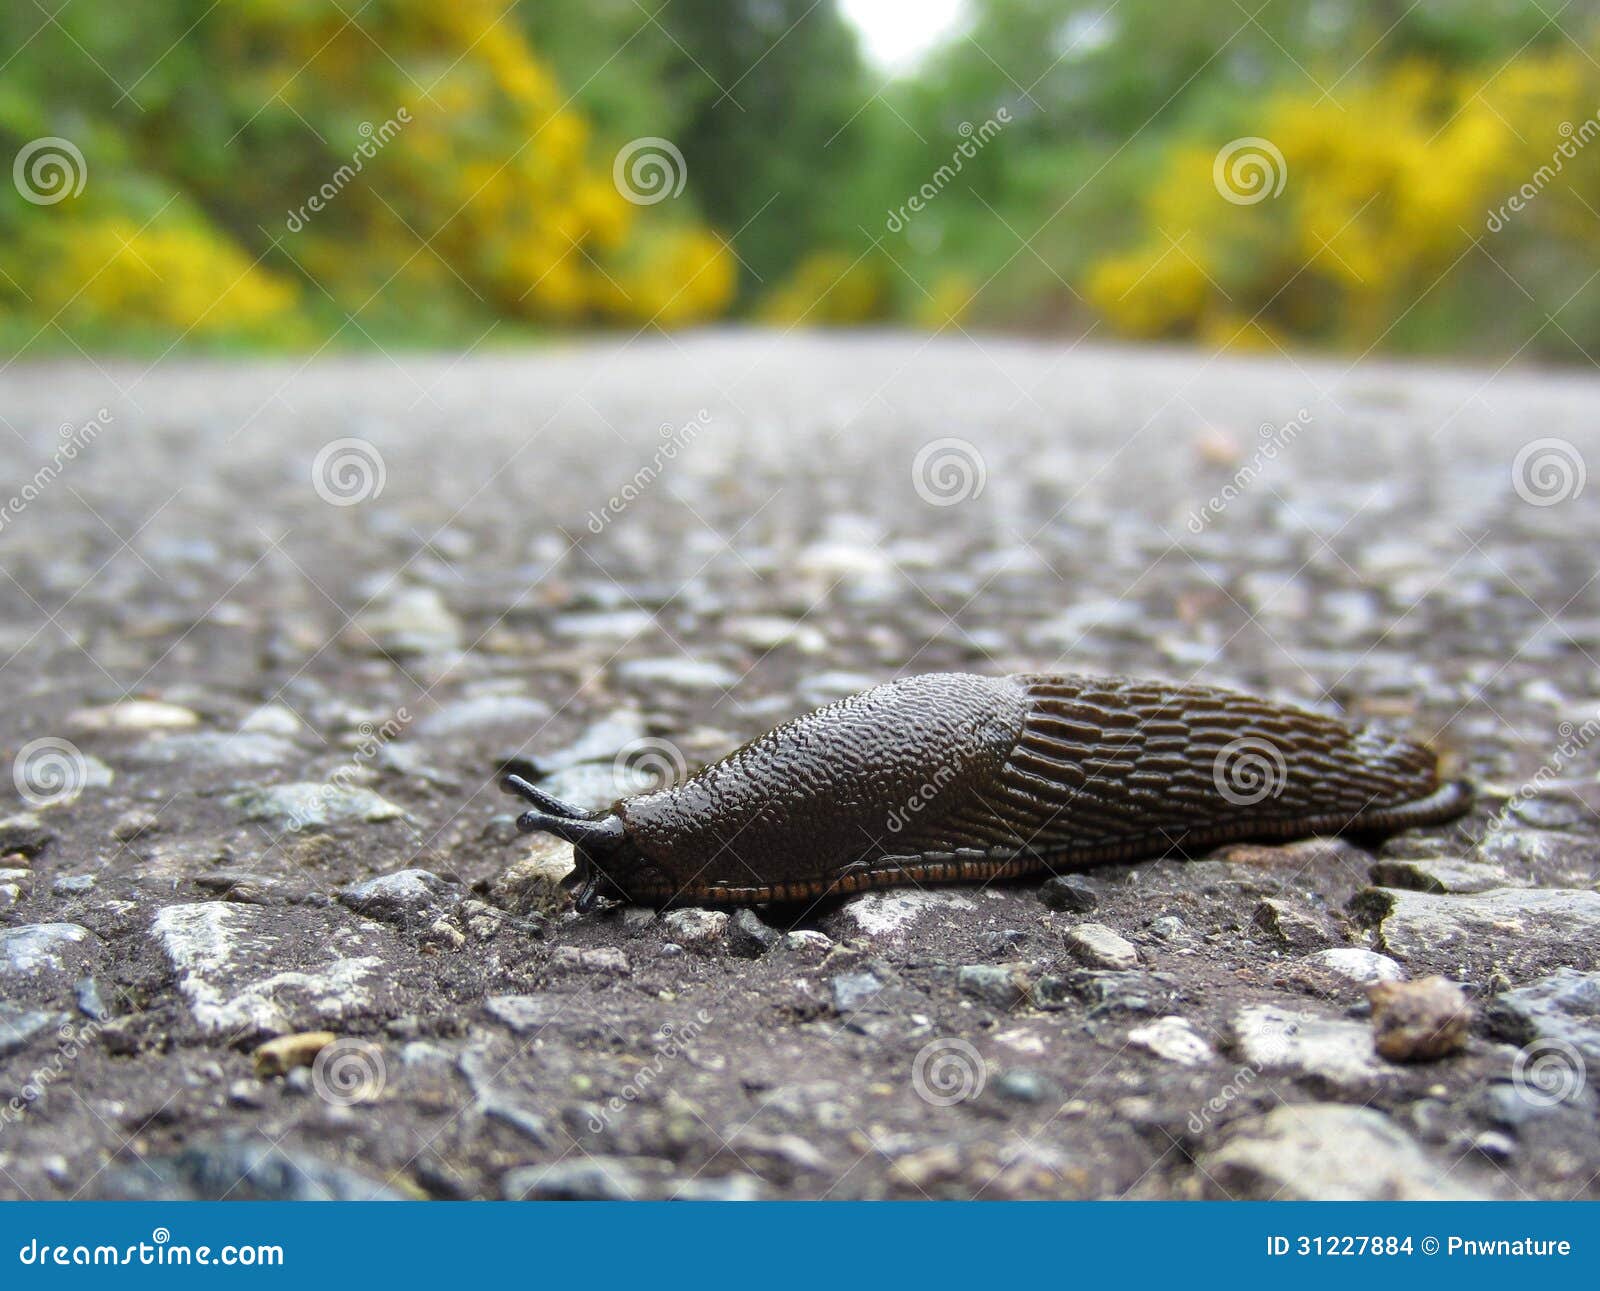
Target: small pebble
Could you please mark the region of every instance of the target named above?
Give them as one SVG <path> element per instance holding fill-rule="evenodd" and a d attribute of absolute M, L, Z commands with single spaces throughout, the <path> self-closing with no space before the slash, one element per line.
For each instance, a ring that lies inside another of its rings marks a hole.
<path fill-rule="evenodd" d="M 811 930 L 797 930 L 785 933 L 776 948 L 786 955 L 808 964 L 819 964 L 834 947 L 834 941 L 825 934 Z"/>
<path fill-rule="evenodd" d="M 1068 930 L 1065 939 L 1067 950 L 1080 962 L 1089 967 L 1116 970 L 1128 970 L 1138 965 L 1138 952 L 1132 944 L 1109 927 L 1096 923 L 1082 923 Z"/>
<path fill-rule="evenodd" d="M 294 1068 L 311 1066 L 320 1051 L 336 1041 L 336 1037 L 332 1032 L 317 1031 L 292 1034 L 275 1038 L 264 1043 L 255 1050 L 253 1057 L 255 1074 L 262 1079 L 285 1075 Z"/>
<path fill-rule="evenodd" d="M 691 951 L 704 954 L 710 953 L 721 944 L 730 920 L 726 911 L 693 908 L 667 912 L 662 921 L 665 930 L 671 939 Z"/>
<path fill-rule="evenodd" d="M 1396 1062 L 1429 1061 L 1453 1054 L 1465 1046 L 1473 1017 L 1473 1007 L 1461 987 L 1438 975 L 1407 982 L 1380 982 L 1368 987 L 1375 1047 L 1382 1056 Z"/>
<path fill-rule="evenodd" d="M 1049 909 L 1062 912 L 1087 913 L 1098 907 L 1099 900 L 1089 880 L 1080 875 L 1072 874 L 1053 877 L 1045 882 L 1039 890 L 1039 899 Z"/>

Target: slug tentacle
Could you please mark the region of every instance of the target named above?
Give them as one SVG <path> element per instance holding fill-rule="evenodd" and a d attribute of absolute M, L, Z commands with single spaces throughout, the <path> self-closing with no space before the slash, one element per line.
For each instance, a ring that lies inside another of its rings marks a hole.
<path fill-rule="evenodd" d="M 1224 690 L 1111 677 L 1036 675 L 990 678 L 964 674 L 935 674 L 888 683 L 804 715 L 752 741 L 680 785 L 619 802 L 600 817 L 585 816 L 514 776 L 506 785 L 540 807 L 518 822 L 574 841 L 582 909 L 607 895 L 654 903 L 734 904 L 803 899 L 900 883 L 983 880 L 1196 850 L 1232 841 L 1278 841 L 1319 833 L 1380 833 L 1452 819 L 1471 805 L 1465 784 L 1440 785 L 1434 755 L 1418 744 L 1307 711 Z"/>

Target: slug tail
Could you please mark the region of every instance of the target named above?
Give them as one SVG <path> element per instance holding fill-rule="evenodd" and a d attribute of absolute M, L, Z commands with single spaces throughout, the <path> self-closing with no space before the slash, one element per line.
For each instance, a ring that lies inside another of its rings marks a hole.
<path fill-rule="evenodd" d="M 1475 794 L 1469 781 L 1456 780 L 1444 783 L 1430 795 L 1396 806 L 1364 812 L 1351 821 L 1346 833 L 1383 835 L 1410 828 L 1442 824 L 1463 816 L 1472 806 Z"/>

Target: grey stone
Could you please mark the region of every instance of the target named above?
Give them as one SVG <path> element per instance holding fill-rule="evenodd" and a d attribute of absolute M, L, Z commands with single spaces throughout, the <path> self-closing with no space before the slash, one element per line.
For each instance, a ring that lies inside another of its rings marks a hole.
<path fill-rule="evenodd" d="M 438 591 L 428 587 L 412 587 L 398 590 L 386 600 L 360 612 L 347 630 L 346 639 L 356 646 L 380 654 L 398 657 L 456 651 L 463 645 L 461 623 L 449 609 Z"/>
<path fill-rule="evenodd" d="M 827 649 L 827 636 L 815 626 L 797 620 L 771 615 L 757 616 L 744 616 L 728 620 L 724 625 L 724 631 L 729 638 L 758 651 L 766 652 L 787 646 L 802 654 L 819 654 Z"/>
<path fill-rule="evenodd" d="M 574 1005 L 570 999 L 545 996 L 521 995 L 498 995 L 489 997 L 484 1002 L 485 1013 L 520 1034 L 535 1034 Z"/>
<path fill-rule="evenodd" d="M 1253 925 L 1267 934 L 1280 945 L 1298 952 L 1306 952 L 1340 940 L 1330 921 L 1317 915 L 1295 902 L 1274 898 L 1264 898 L 1257 906 L 1252 917 Z"/>
<path fill-rule="evenodd" d="M 0 930 L 0 984 L 11 990 L 34 990 L 50 992 L 69 985 L 100 957 L 103 948 L 98 938 L 86 928 L 73 923 L 50 923 L 18 926 Z"/>
<path fill-rule="evenodd" d="M 1137 949 L 1131 943 L 1107 926 L 1096 923 L 1083 923 L 1070 928 L 1065 935 L 1066 948 L 1073 957 L 1088 967 L 1122 971 L 1135 968 L 1139 961 Z"/>
<path fill-rule="evenodd" d="M 437 913 L 452 885 L 433 873 L 423 869 L 409 869 L 351 884 L 339 890 L 338 897 L 343 904 L 364 917 L 391 923 L 411 923 Z"/>
<path fill-rule="evenodd" d="M 93 1021 L 103 1021 L 111 1016 L 111 1011 L 104 1001 L 97 981 L 92 977 L 84 977 L 74 984 L 74 994 L 79 1011 Z"/>
<path fill-rule="evenodd" d="M 28 1009 L 0 1000 L 0 1060 L 23 1050 L 37 1038 L 59 1027 L 68 1020 L 66 1014 L 56 1011 Z"/>
<path fill-rule="evenodd" d="M 1099 903 L 1099 898 L 1091 881 L 1080 875 L 1070 874 L 1049 878 L 1039 889 L 1039 898 L 1047 908 L 1060 912 L 1087 913 L 1095 909 Z"/>
<path fill-rule="evenodd" d="M 725 911 L 689 908 L 670 911 L 661 918 L 664 928 L 670 938 L 689 950 L 699 953 L 709 953 L 720 947 L 729 923 L 729 916 Z"/>
<path fill-rule="evenodd" d="M 728 929 L 728 947 L 731 954 L 747 958 L 758 958 L 777 945 L 782 933 L 763 922 L 755 912 L 748 908 L 742 908 L 732 916 Z"/>
<path fill-rule="evenodd" d="M 800 963 L 811 965 L 820 964 L 834 947 L 835 943 L 825 934 L 812 930 L 793 930 L 782 935 L 776 950 Z"/>
<path fill-rule="evenodd" d="M 1243 1062 L 1263 1071 L 1279 1072 L 1307 1078 L 1334 1093 L 1366 1094 L 1395 1079 L 1395 1069 L 1382 1061 L 1374 1054 L 1370 1027 L 1360 1022 L 1324 1018 L 1311 1012 L 1293 1010 L 1270 1004 L 1248 1006 L 1236 1013 L 1231 1022 L 1237 1053 Z"/>
<path fill-rule="evenodd" d="M 1046 974 L 1034 982 L 1030 995 L 1033 1006 L 1046 1010 L 1060 1010 L 1087 1004 L 1091 1016 L 1125 1013 L 1147 1014 L 1160 1011 L 1159 1004 L 1172 994 L 1158 976 L 1137 971 L 1076 971 L 1066 975 Z"/>
<path fill-rule="evenodd" d="M 1013 956 L 1029 939 L 1029 934 L 1021 929 L 1009 928 L 983 933 L 977 939 L 977 948 L 981 954 L 992 957 Z"/>
<path fill-rule="evenodd" d="M 1476 848 L 1475 857 L 1486 863 L 1498 865 L 1513 873 L 1540 868 L 1555 872 L 1568 870 L 1593 874 L 1597 868 L 1596 841 L 1582 835 L 1556 831 L 1528 829 L 1500 829 L 1489 832 Z"/>
<path fill-rule="evenodd" d="M 1129 1043 L 1146 1050 L 1165 1060 L 1185 1066 L 1199 1065 L 1212 1061 L 1216 1055 L 1210 1044 L 1198 1034 L 1192 1025 L 1182 1017 L 1170 1015 L 1130 1029 L 1128 1036 Z"/>
<path fill-rule="evenodd" d="M 880 978 L 867 970 L 840 974 L 831 979 L 830 988 L 835 1010 L 842 1014 L 853 1013 L 871 1003 L 885 987 Z"/>
<path fill-rule="evenodd" d="M 1449 961 L 1472 965 L 1517 967 L 1547 963 L 1553 960 L 1585 968 L 1600 968 L 1600 892 L 1574 889 L 1498 889 L 1471 895 L 1438 895 L 1377 888 L 1363 898 L 1383 915 L 1378 934 L 1384 949 L 1404 961 Z"/>
<path fill-rule="evenodd" d="M 23 812 L 0 819 L 0 855 L 18 854 L 29 857 L 38 856 L 57 835 L 38 815 L 31 812 Z"/>
<path fill-rule="evenodd" d="M 178 730 L 196 727 L 200 721 L 199 715 L 191 709 L 176 704 L 146 700 L 129 700 L 110 705 L 77 710 L 68 717 L 69 724 L 81 730 L 96 732 Z"/>
<path fill-rule="evenodd" d="M 624 682 L 644 690 L 665 687 L 695 692 L 729 690 L 739 683 L 739 675 L 726 667 L 709 660 L 678 657 L 661 657 L 630 660 L 617 666 L 617 675 Z"/>
<path fill-rule="evenodd" d="M 1027 998 L 1028 986 L 1026 978 L 1014 965 L 979 965 L 960 966 L 957 975 L 957 985 L 962 992 L 996 1008 L 1005 1009 L 1013 1008 Z"/>
<path fill-rule="evenodd" d="M 110 833 L 113 839 L 124 842 L 130 841 L 155 832 L 160 826 L 160 818 L 155 812 L 141 808 L 135 808 L 121 814 L 113 823 Z"/>
<path fill-rule="evenodd" d="M 618 947 L 604 947 L 582 948 L 570 946 L 560 946 L 555 949 L 551 961 L 554 966 L 602 975 L 626 976 L 632 973 L 631 964 L 625 953 Z"/>
<path fill-rule="evenodd" d="M 1028 1068 L 1012 1068 L 1001 1073 L 994 1082 L 992 1088 L 999 1097 L 1011 1101 L 1032 1104 L 1044 1103 L 1057 1093 L 1057 1086 L 1047 1075 Z"/>
<path fill-rule="evenodd" d="M 660 787 L 658 782 L 645 768 L 624 762 L 608 761 L 597 763 L 578 763 L 560 769 L 538 781 L 540 787 L 553 796 L 589 811 L 604 810 L 620 798 L 628 797 Z"/>
<path fill-rule="evenodd" d="M 1470 894 L 1506 887 L 1523 886 L 1522 882 L 1513 882 L 1502 867 L 1485 863 L 1453 858 L 1380 859 L 1372 868 L 1372 881 L 1381 886 L 1440 894 L 1445 893 Z"/>
<path fill-rule="evenodd" d="M 297 904 L 313 900 L 314 895 L 308 885 L 295 879 L 282 879 L 233 868 L 225 868 L 194 876 L 194 883 L 197 888 L 222 900 L 256 905 Z"/>
<path fill-rule="evenodd" d="M 209 1140 L 188 1146 L 172 1156 L 140 1158 L 135 1165 L 115 1165 L 106 1171 L 96 1191 L 101 1198 L 135 1200 L 348 1201 L 404 1200 L 409 1195 L 344 1165 L 327 1161 L 307 1151 L 273 1143 L 260 1137 Z"/>
<path fill-rule="evenodd" d="M 825 920 L 826 930 L 840 940 L 866 943 L 876 947 L 895 948 L 940 935 L 950 921 L 963 919 L 978 906 L 972 897 L 958 890 L 889 889 L 864 893 L 849 898 Z"/>
<path fill-rule="evenodd" d="M 385 1011 L 395 986 L 387 962 L 393 951 L 371 923 L 309 921 L 296 910 L 267 909 L 215 901 L 166 907 L 156 914 L 151 931 L 177 980 L 177 988 L 202 1031 L 228 1040 L 334 1027 L 350 1018 Z"/>
<path fill-rule="evenodd" d="M 1484 1197 L 1449 1171 L 1449 1164 L 1434 1161 L 1401 1129 L 1381 1113 L 1370 1109 L 1329 1104 L 1291 1105 L 1236 1123 L 1226 1144 L 1200 1157 L 1201 1180 L 1224 1197 L 1295 1200 L 1464 1200 Z"/>
<path fill-rule="evenodd" d="M 1522 798 L 1513 798 L 1506 808 L 1507 813 L 1525 824 L 1539 830 L 1559 830 L 1581 825 L 1592 818 L 1580 800 L 1574 798 L 1548 794 Z"/>
<path fill-rule="evenodd" d="M 654 1159 L 591 1155 L 580 1159 L 523 1167 L 508 1172 L 502 1182 L 502 1195 L 508 1200 L 571 1200 L 608 1201 L 685 1199 L 754 1200 L 762 1194 L 759 1181 L 743 1173 L 710 1179 L 679 1178 L 670 1162 Z"/>
<path fill-rule="evenodd" d="M 491 881 L 488 894 L 500 906 L 517 914 L 554 914 L 571 908 L 572 898 L 563 885 L 575 867 L 573 845 L 548 835 L 531 835 L 525 841 L 530 853 L 515 861 Z"/>
<path fill-rule="evenodd" d="M 565 768 L 585 763 L 610 761 L 627 745 L 643 737 L 647 731 L 643 716 L 636 709 L 618 709 L 587 727 L 569 744 L 550 751 L 539 750 L 532 760 L 536 779 Z"/>
<path fill-rule="evenodd" d="M 1311 953 L 1297 961 L 1293 971 L 1297 979 L 1320 984 L 1331 977 L 1360 986 L 1385 981 L 1401 981 L 1406 975 L 1400 964 L 1392 958 L 1362 947 L 1335 947 Z"/>
<path fill-rule="evenodd" d="M 245 717 L 239 729 L 245 732 L 272 735 L 292 740 L 305 734 L 305 726 L 293 710 L 282 704 L 273 703 L 260 706 Z"/>
<path fill-rule="evenodd" d="M 556 616 L 552 621 L 551 628 L 557 635 L 584 640 L 626 640 L 650 631 L 655 623 L 654 616 L 642 609 L 619 609 L 621 610 L 573 612 Z"/>
<path fill-rule="evenodd" d="M 1505 991 L 1492 1000 L 1485 1010 L 1487 1021 L 1499 1037 L 1524 1046 L 1536 1040 L 1555 1040 L 1569 1045 L 1590 1062 L 1600 1064 L 1600 972 L 1583 972 L 1564 967 L 1551 975 L 1516 989 Z"/>
<path fill-rule="evenodd" d="M 281 830 L 326 828 L 353 823 L 373 823 L 405 818 L 405 811 L 370 789 L 331 783 L 301 782 L 250 789 L 228 796 L 227 803 L 240 812 L 245 820 L 260 822 Z"/>
<path fill-rule="evenodd" d="M 500 726 L 524 725 L 530 735 L 550 716 L 549 706 L 540 701 L 523 695 L 486 694 L 450 701 L 418 720 L 414 729 L 419 736 L 434 737 L 474 736 Z"/>
<path fill-rule="evenodd" d="M 267 768 L 288 764 L 303 756 L 292 742 L 275 735 L 260 733 L 181 732 L 156 736 L 131 746 L 122 753 L 122 758 L 134 766 L 191 766 L 212 769 L 223 768 L 234 769 Z"/>

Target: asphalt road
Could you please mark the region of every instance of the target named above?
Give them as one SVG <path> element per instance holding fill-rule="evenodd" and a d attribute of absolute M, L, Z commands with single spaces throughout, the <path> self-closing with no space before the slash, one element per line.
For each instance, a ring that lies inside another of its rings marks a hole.
<path fill-rule="evenodd" d="M 1600 973 L 1600 501 L 1600 380 L 1586 373 L 1225 356 L 984 339 L 712 333 L 458 356 L 11 364 L 0 376 L 0 752 L 14 773 L 0 830 L 0 1072 L 12 1110 L 0 1125 L 0 1193 L 8 1195 L 626 1195 L 801 1196 L 1596 1195 Z M 1120 672 L 1229 685 L 1378 722 L 1427 740 L 1482 794 L 1470 819 L 1369 850 L 1323 842 L 1101 869 L 1050 908 L 1034 882 L 861 898 L 764 924 L 715 916 L 573 915 L 546 881 L 560 854 L 517 837 L 493 773 L 507 755 L 533 759 L 553 789 L 598 805 L 662 772 L 676 776 L 806 707 L 899 674 L 948 670 Z M 1427 1063 L 1394 1063 L 1374 1053 L 1361 976 L 1435 973 L 1462 983 L 1473 1009 L 1464 1049 Z M 267 1038 L 319 1030 L 274 1074 L 251 1057 Z"/>

